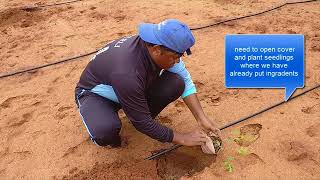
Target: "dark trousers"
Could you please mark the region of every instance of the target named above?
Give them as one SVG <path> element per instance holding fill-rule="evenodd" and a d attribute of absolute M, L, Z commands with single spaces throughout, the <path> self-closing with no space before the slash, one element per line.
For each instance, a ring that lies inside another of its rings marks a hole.
<path fill-rule="evenodd" d="M 101 146 L 105 146 L 110 145 L 114 147 L 121 145 L 121 139 L 119 134 L 121 129 L 121 122 L 118 115 L 118 111 L 121 109 L 121 105 L 108 99 L 93 93 L 89 91 L 82 91 L 78 89 L 76 91 L 76 102 L 78 106 L 80 114 L 90 136 L 90 137 L 94 143 Z M 183 79 L 177 74 L 166 71 L 156 80 L 147 91 L 147 98 L 149 109 L 151 113 L 152 118 L 154 118 L 170 103 L 174 101 L 181 96 L 184 90 L 185 86 Z"/>

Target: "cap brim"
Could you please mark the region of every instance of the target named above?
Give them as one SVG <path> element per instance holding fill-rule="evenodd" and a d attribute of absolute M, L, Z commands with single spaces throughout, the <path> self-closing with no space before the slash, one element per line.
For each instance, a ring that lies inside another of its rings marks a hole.
<path fill-rule="evenodd" d="M 139 25 L 139 35 L 141 38 L 143 40 L 149 43 L 160 45 L 162 45 L 158 40 L 155 35 L 154 32 L 154 28 L 157 28 L 157 25 L 155 24 L 147 23 L 143 23 Z"/>

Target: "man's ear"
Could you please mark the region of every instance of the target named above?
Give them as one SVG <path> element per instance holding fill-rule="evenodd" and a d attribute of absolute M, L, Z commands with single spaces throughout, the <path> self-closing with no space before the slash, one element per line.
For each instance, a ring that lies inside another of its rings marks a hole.
<path fill-rule="evenodd" d="M 160 45 L 157 45 L 153 46 L 153 51 L 156 56 L 160 56 L 162 54 L 161 47 Z"/>

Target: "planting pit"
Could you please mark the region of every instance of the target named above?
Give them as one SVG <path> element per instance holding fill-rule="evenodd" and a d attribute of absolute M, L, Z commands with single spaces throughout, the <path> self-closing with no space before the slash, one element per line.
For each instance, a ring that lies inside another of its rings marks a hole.
<path fill-rule="evenodd" d="M 216 155 L 212 155 L 204 154 L 199 146 L 195 147 L 187 147 L 183 146 L 178 149 L 169 153 L 169 154 L 160 157 L 156 160 L 157 162 L 156 166 L 159 177 L 163 179 L 178 179 L 183 176 L 191 176 L 197 173 L 202 171 L 205 167 L 209 167 L 212 163 L 214 163 L 216 159 Z"/>

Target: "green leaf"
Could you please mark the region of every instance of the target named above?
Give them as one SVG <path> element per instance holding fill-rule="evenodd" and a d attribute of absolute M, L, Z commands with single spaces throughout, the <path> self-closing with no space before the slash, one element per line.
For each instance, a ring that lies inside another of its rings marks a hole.
<path fill-rule="evenodd" d="M 226 170 L 231 173 L 232 171 L 233 173 L 234 168 L 232 163 L 228 161 L 229 162 L 224 162 L 224 165 Z"/>
<path fill-rule="evenodd" d="M 233 129 L 231 132 L 231 134 L 235 136 L 239 136 L 240 134 L 240 130 L 236 129 Z"/>
<path fill-rule="evenodd" d="M 243 136 L 239 136 L 239 137 L 234 138 L 234 141 L 240 143 L 238 142 L 242 142 Z"/>
<path fill-rule="evenodd" d="M 227 144 L 228 143 L 232 143 L 233 141 L 233 139 L 229 137 L 229 138 L 226 139 Z"/>
<path fill-rule="evenodd" d="M 243 141 L 248 142 L 254 142 L 256 139 L 256 137 L 251 135 L 244 135 L 243 140 Z"/>
<path fill-rule="evenodd" d="M 230 161 L 234 160 L 234 157 L 230 156 L 229 155 L 226 159 L 226 161 L 230 162 Z"/>
<path fill-rule="evenodd" d="M 245 156 L 249 154 L 250 154 L 249 149 L 246 147 L 241 146 L 237 151 L 241 156 Z"/>
<path fill-rule="evenodd" d="M 234 168 L 232 162 L 230 162 L 234 160 L 234 158 L 235 157 L 229 156 L 225 159 L 224 164 L 224 166 L 227 171 L 229 172 L 233 172 Z"/>
<path fill-rule="evenodd" d="M 171 180 L 177 180 L 177 177 L 175 176 L 169 176 L 168 179 Z"/>

